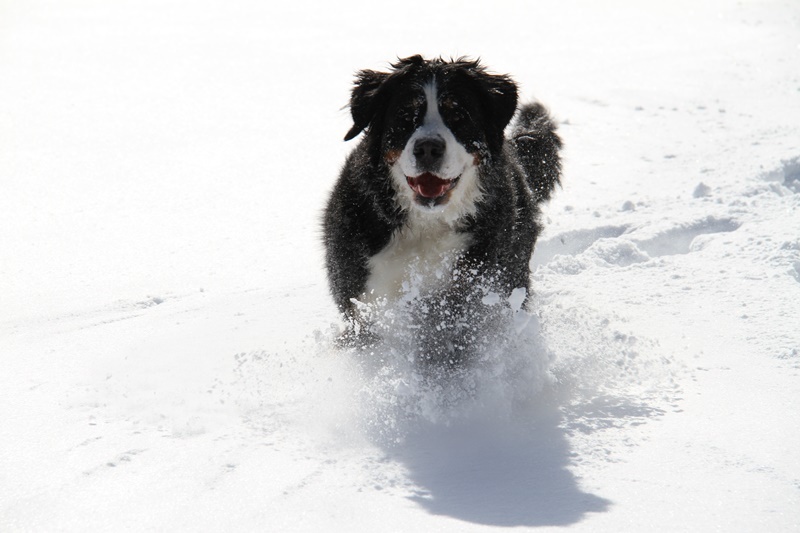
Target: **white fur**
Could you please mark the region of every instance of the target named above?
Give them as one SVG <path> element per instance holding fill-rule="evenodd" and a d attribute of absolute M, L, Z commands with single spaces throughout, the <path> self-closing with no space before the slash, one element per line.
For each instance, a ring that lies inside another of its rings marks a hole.
<path fill-rule="evenodd" d="M 439 110 L 435 84 L 432 82 L 425 87 L 427 110 L 423 123 L 409 139 L 400 157 L 391 170 L 399 204 L 408 214 L 406 224 L 393 235 L 388 245 L 369 260 L 370 273 L 365 295 L 368 302 L 383 298 L 394 300 L 404 296 L 414 297 L 431 289 L 449 285 L 456 257 L 467 249 L 471 241 L 471 235 L 456 231 L 460 221 L 467 215 L 473 214 L 482 195 L 478 181 L 478 171 L 474 159 L 444 123 Z M 438 136 L 446 142 L 445 159 L 438 174 L 443 179 L 460 178 L 445 204 L 433 207 L 423 206 L 414 201 L 414 192 L 408 185 L 406 177 L 420 175 L 413 153 L 414 144 L 419 137 Z"/>
<path fill-rule="evenodd" d="M 454 263 L 459 254 L 465 251 L 470 244 L 471 238 L 470 234 L 456 232 L 452 226 L 440 218 L 416 210 L 409 213 L 408 224 L 394 234 L 389 244 L 369 260 L 370 274 L 367 282 L 366 301 L 374 301 L 380 298 L 386 298 L 391 301 L 405 296 L 413 298 L 434 288 L 447 286 L 450 282 Z"/>

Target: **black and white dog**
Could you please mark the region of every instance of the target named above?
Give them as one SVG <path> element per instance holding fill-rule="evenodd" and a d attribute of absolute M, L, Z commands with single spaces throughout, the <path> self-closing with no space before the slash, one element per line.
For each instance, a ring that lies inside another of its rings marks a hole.
<path fill-rule="evenodd" d="M 359 71 L 349 104 L 354 124 L 344 139 L 351 140 L 364 130 L 366 134 L 347 159 L 324 212 L 323 228 L 327 271 L 333 298 L 351 327 L 343 339 L 355 342 L 371 329 L 362 309 L 372 303 L 403 300 L 417 304 L 419 323 L 431 326 L 418 330 L 433 360 L 458 361 L 468 349 L 470 333 L 481 321 L 481 309 L 489 303 L 508 300 L 512 293 L 529 294 L 530 258 L 541 227 L 539 204 L 549 199 L 560 178 L 560 140 L 545 108 L 536 102 L 517 109 L 517 86 L 508 76 L 491 74 L 475 60 L 426 60 L 417 54 L 394 63 L 390 72 Z M 508 140 L 503 134 L 516 112 L 517 117 Z"/>

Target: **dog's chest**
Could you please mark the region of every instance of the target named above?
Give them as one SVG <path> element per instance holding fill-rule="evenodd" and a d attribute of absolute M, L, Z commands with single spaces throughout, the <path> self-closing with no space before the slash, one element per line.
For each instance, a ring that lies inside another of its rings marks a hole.
<path fill-rule="evenodd" d="M 452 272 L 458 257 L 467 250 L 471 240 L 470 234 L 459 232 L 443 221 L 429 217 L 414 217 L 408 224 L 393 235 L 388 245 L 369 260 L 370 274 L 367 281 L 365 297 L 368 302 L 383 298 L 395 300 L 405 297 L 412 298 L 449 285 L 452 279 Z"/>

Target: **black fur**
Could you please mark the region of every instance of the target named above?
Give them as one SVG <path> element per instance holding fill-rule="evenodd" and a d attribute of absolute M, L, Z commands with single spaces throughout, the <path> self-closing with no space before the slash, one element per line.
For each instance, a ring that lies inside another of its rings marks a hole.
<path fill-rule="evenodd" d="M 539 204 L 549 199 L 560 178 L 559 139 L 553 123 L 544 107 L 537 103 L 520 107 L 508 140 L 503 133 L 517 111 L 517 87 L 508 76 L 489 74 L 478 62 L 461 59 L 449 61 L 412 56 L 393 64 L 390 72 L 362 71 L 358 73 L 350 103 L 353 125 L 344 140 L 350 140 L 364 130 L 366 134 L 347 158 L 324 213 L 323 227 L 328 277 L 333 298 L 342 313 L 352 322 L 359 317 L 353 301 L 363 295 L 370 272 L 369 259 L 387 246 L 393 234 L 407 222 L 408 214 L 397 201 L 397 192 L 390 176 L 392 157 L 401 151 L 420 123 L 425 108 L 419 104 L 420 87 L 434 78 L 441 93 L 459 104 L 443 115 L 446 124 L 463 147 L 479 161 L 478 178 L 483 194 L 474 214 L 461 219 L 454 231 L 471 233 L 471 246 L 457 259 L 450 282 L 437 299 L 451 308 L 446 315 L 462 313 L 480 298 L 472 290 L 478 279 L 506 298 L 518 286 L 530 290 L 530 257 L 541 229 Z"/>

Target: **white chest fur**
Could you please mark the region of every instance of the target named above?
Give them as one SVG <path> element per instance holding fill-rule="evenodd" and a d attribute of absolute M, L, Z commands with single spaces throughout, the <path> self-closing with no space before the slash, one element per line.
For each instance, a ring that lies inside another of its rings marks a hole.
<path fill-rule="evenodd" d="M 408 224 L 395 233 L 386 247 L 369 260 L 370 274 L 367 282 L 365 299 L 368 303 L 383 297 L 391 301 L 406 297 L 412 298 L 430 291 L 435 288 L 443 288 L 450 284 L 455 260 L 470 245 L 470 234 L 456 232 L 453 227 L 441 218 L 413 210 L 410 214 Z"/>

